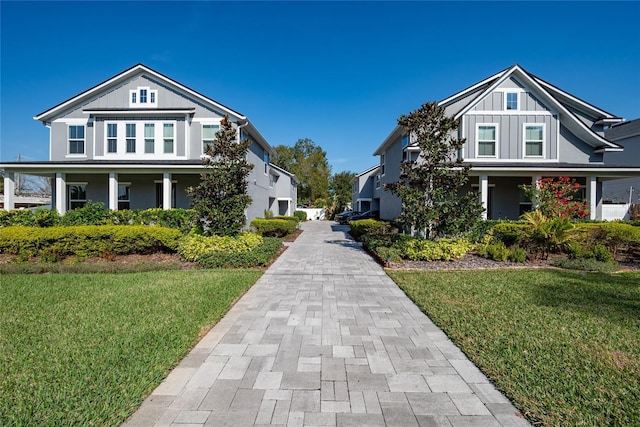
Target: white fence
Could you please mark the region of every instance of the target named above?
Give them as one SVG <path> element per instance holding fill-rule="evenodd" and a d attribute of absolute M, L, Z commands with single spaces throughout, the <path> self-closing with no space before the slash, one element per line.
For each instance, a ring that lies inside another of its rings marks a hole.
<path fill-rule="evenodd" d="M 628 204 L 602 204 L 602 219 L 610 221 L 612 220 L 623 219 L 627 220 L 631 217 L 629 211 L 630 205 Z"/>
<path fill-rule="evenodd" d="M 325 209 L 323 208 L 305 208 L 301 209 L 297 209 L 295 210 L 303 211 L 307 213 L 307 220 L 324 220 L 325 218 Z"/>

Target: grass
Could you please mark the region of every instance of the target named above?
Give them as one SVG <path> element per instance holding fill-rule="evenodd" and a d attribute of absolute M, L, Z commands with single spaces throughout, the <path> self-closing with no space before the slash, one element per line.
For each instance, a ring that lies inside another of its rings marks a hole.
<path fill-rule="evenodd" d="M 514 403 L 532 423 L 547 425 L 640 425 L 640 297 L 640 273 L 604 274 L 549 270 L 427 271 L 387 271 L 390 275 L 416 304 L 422 308 Z"/>
<path fill-rule="evenodd" d="M 223 316 L 234 301 L 256 282 L 262 271 L 247 270 L 200 270 L 149 272 L 124 274 L 84 274 L 2 275 L 0 290 L 2 313 L 0 321 L 0 425 L 118 425 L 129 416 L 197 341 L 198 337 Z"/>

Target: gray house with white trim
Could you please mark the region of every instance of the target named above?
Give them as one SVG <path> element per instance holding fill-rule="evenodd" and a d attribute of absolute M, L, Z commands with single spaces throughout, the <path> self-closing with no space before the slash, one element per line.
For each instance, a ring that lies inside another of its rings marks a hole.
<path fill-rule="evenodd" d="M 380 188 L 380 182 L 379 165 L 376 165 L 356 175 L 352 181 L 352 207 L 354 211 L 363 212 L 379 209 L 378 201 L 380 200 L 374 197 L 375 190 Z"/>
<path fill-rule="evenodd" d="M 201 158 L 207 145 L 213 143 L 222 118 L 226 115 L 237 129 L 239 139 L 249 139 L 251 143 L 248 160 L 254 167 L 248 179 L 248 191 L 253 201 L 246 212 L 247 220 L 260 216 L 278 200 L 287 201 L 287 212 L 296 204 L 295 179 L 290 179 L 285 189 L 274 186 L 275 178 L 289 173 L 270 164 L 269 159 L 275 152 L 246 116 L 197 92 L 142 64 L 138 64 L 97 85 L 33 117 L 50 129 L 50 160 L 0 164 L 5 171 L 5 210 L 14 209 L 12 197 L 16 172 L 53 178 L 53 205 L 59 213 L 82 206 L 89 200 L 103 203 L 110 209 L 189 208 L 190 200 L 185 191 L 187 187 L 198 185 L 200 174 L 204 171 Z"/>
<path fill-rule="evenodd" d="M 570 176 L 582 185 L 584 197 L 588 201 L 591 219 L 602 218 L 603 182 L 626 177 L 640 176 L 640 164 L 613 165 L 604 162 L 605 154 L 624 151 L 622 146 L 605 138 L 605 131 L 611 126 L 623 120 L 564 91 L 526 71 L 520 65 L 513 65 L 439 102 L 447 114 L 459 120 L 458 137 L 467 139 L 458 155 L 470 168 L 470 181 L 467 190 L 476 190 L 485 209 L 484 217 L 491 219 L 516 219 L 524 212 L 531 209 L 531 202 L 524 198 L 519 185 L 535 183 L 541 177 Z M 380 187 L 374 190 L 374 204 L 380 206 L 380 218 L 390 220 L 398 217 L 401 212 L 401 200 L 384 188 L 384 184 L 398 181 L 401 162 L 418 160 L 420 151 L 403 128 L 397 125 L 374 152 L 380 159 L 379 171 Z"/>

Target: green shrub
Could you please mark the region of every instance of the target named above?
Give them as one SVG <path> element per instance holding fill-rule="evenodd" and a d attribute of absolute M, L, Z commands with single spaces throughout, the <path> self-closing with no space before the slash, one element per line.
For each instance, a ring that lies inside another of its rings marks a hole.
<path fill-rule="evenodd" d="M 66 212 L 61 221 L 61 224 L 66 226 L 79 225 L 106 225 L 109 221 L 110 210 L 106 209 L 104 203 L 100 202 L 92 202 L 90 199 L 83 207 L 77 208 Z"/>
<path fill-rule="evenodd" d="M 40 227 L 48 227 L 58 225 L 62 219 L 55 210 L 45 209 L 31 210 L 25 209 L 23 210 L 0 211 L 0 227 L 17 226 Z"/>
<path fill-rule="evenodd" d="M 22 259 L 27 259 L 32 256 L 42 256 L 47 260 L 58 260 L 67 256 L 89 257 L 110 254 L 120 255 L 131 254 L 146 254 L 158 252 L 172 252 L 176 250 L 181 233 L 177 230 L 162 227 L 132 226 L 126 227 L 106 225 L 102 226 L 61 226 L 44 228 L 24 227 L 8 227 L 0 229 L 0 253 L 17 254 Z"/>
<path fill-rule="evenodd" d="M 526 237 L 526 225 L 520 222 L 504 221 L 500 221 L 493 226 L 490 231 L 493 236 L 507 246 L 511 246 L 522 243 Z"/>
<path fill-rule="evenodd" d="M 388 222 L 372 219 L 363 219 L 361 220 L 349 221 L 350 229 L 350 234 L 355 240 L 360 241 L 362 237 L 366 234 L 387 234 L 397 232 L 397 230 L 393 229 Z"/>
<path fill-rule="evenodd" d="M 231 267 L 237 268 L 262 267 L 267 266 L 277 255 L 282 245 L 281 240 L 273 237 L 264 237 L 261 244 L 247 251 L 235 252 L 218 252 L 205 254 L 198 259 L 197 263 L 206 268 Z"/>
<path fill-rule="evenodd" d="M 295 210 L 293 216 L 296 216 L 294 217 L 298 218 L 299 222 L 303 222 L 307 220 L 307 213 L 304 211 Z"/>
<path fill-rule="evenodd" d="M 297 223 L 301 222 L 299 218 L 295 216 L 291 216 L 279 215 L 280 216 L 275 216 L 274 219 L 279 219 L 283 220 L 294 221 Z"/>
<path fill-rule="evenodd" d="M 177 229 L 186 234 L 197 226 L 196 215 L 196 211 L 189 209 L 174 209 L 166 210 L 159 208 L 153 208 L 144 210 L 124 210 L 110 211 L 108 222 L 115 225 L 156 225 L 158 226 Z"/>
<path fill-rule="evenodd" d="M 480 256 L 497 261 L 501 262 L 505 262 L 509 260 L 510 251 L 503 242 L 494 238 L 495 239 L 487 239 L 490 241 L 486 242 L 486 241 L 480 244 L 476 247 L 476 253 Z M 525 256 L 526 259 L 526 253 Z"/>
<path fill-rule="evenodd" d="M 403 258 L 416 261 L 431 261 L 442 260 L 447 261 L 460 258 L 473 248 L 473 245 L 465 239 L 442 239 L 437 241 L 418 238 L 413 238 L 400 241 L 400 247 Z"/>
<path fill-rule="evenodd" d="M 247 252 L 257 247 L 263 243 L 263 238 L 257 234 L 251 233 L 243 233 L 236 236 L 205 236 L 193 233 L 180 239 L 177 249 L 177 251 L 186 261 L 198 262 L 204 256 L 220 253 L 230 253 Z"/>
<path fill-rule="evenodd" d="M 375 253 L 377 254 L 380 259 L 388 263 L 391 262 L 402 262 L 402 255 L 400 250 L 393 247 L 389 247 L 381 246 L 376 249 Z"/>
<path fill-rule="evenodd" d="M 554 260 L 552 264 L 557 267 L 568 269 L 590 271 L 603 272 L 607 273 L 616 271 L 618 267 L 616 262 L 604 262 L 589 258 L 572 259 L 566 258 L 560 258 Z"/>
<path fill-rule="evenodd" d="M 503 221 L 491 220 L 478 220 L 473 226 L 470 231 L 466 234 L 466 238 L 473 243 L 477 243 L 481 241 L 485 235 L 491 232 L 492 228 L 497 224 L 501 223 Z"/>
<path fill-rule="evenodd" d="M 250 226 L 260 235 L 266 237 L 282 237 L 295 232 L 298 222 L 293 220 L 273 219 L 265 219 L 257 218 L 252 220 Z"/>
<path fill-rule="evenodd" d="M 526 251 L 518 246 L 514 246 L 514 247 L 509 248 L 508 260 L 512 262 L 520 263 L 524 263 L 527 259 L 527 255 Z"/>
<path fill-rule="evenodd" d="M 264 212 L 264 218 L 266 219 L 270 219 L 274 217 L 274 215 L 272 211 L 268 209 L 266 209 L 262 212 Z"/>

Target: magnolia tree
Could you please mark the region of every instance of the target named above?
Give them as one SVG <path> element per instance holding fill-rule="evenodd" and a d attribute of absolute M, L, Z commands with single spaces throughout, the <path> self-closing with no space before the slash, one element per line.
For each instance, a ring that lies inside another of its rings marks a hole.
<path fill-rule="evenodd" d="M 483 209 L 476 193 L 469 192 L 462 194 L 461 188 L 468 180 L 469 167 L 463 165 L 458 153 L 466 140 L 455 137 L 459 121 L 445 115 L 445 109 L 434 102 L 428 102 L 409 114 L 401 116 L 398 120 L 399 125 L 403 127 L 420 150 L 420 155 L 415 162 L 402 162 L 400 179 L 396 182 L 384 186 L 402 200 L 402 213 L 398 220 L 415 234 L 424 236 L 431 239 L 447 235 L 455 235 L 467 231 L 479 219 Z"/>
<path fill-rule="evenodd" d="M 191 207 L 196 211 L 199 219 L 199 224 L 205 235 L 233 235 L 239 233 L 246 223 L 245 210 L 251 202 L 251 197 L 247 194 L 248 184 L 247 178 L 253 167 L 246 158 L 250 145 L 250 141 L 246 140 L 238 142 L 236 136 L 236 130 L 226 115 L 220 122 L 220 130 L 216 133 L 213 145 L 207 146 L 203 160 L 203 166 L 207 169 L 201 176 L 201 180 L 199 186 L 187 188 L 187 194 L 192 197 Z"/>
<path fill-rule="evenodd" d="M 551 178 L 538 179 L 535 185 L 522 185 L 521 187 L 526 195 L 532 202 L 536 209 L 540 211 L 545 217 L 550 218 L 564 217 L 571 218 L 584 218 L 589 216 L 588 205 L 584 200 L 578 200 L 577 195 L 579 194 L 580 184 L 568 177 L 563 177 Z"/>

